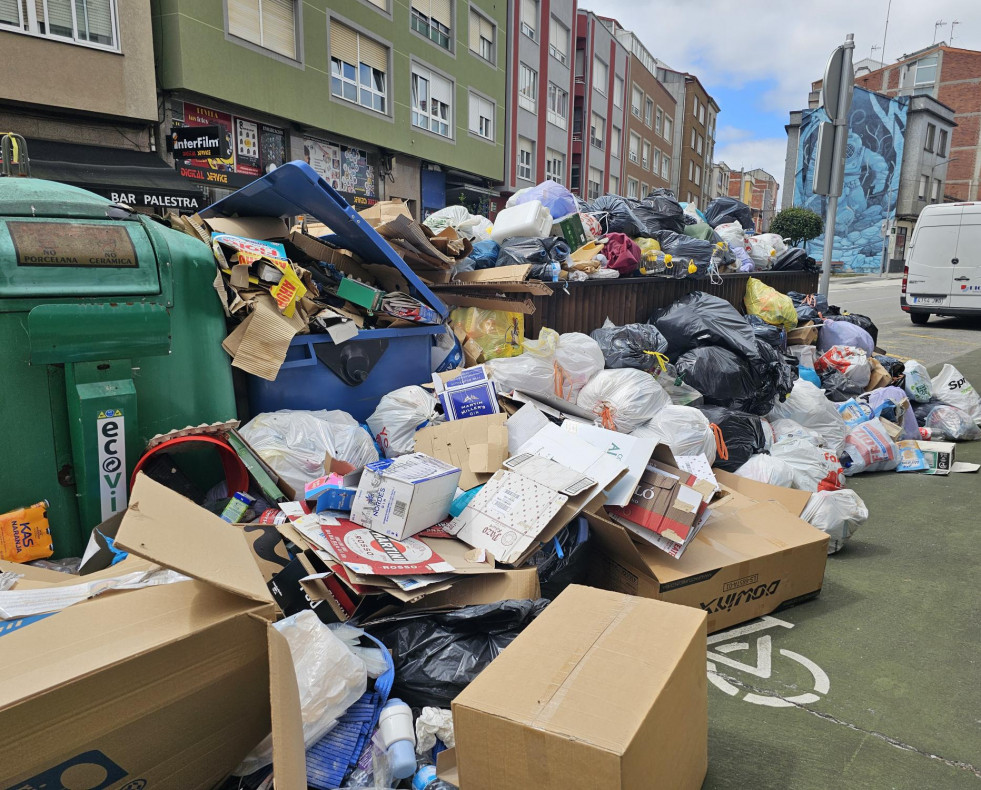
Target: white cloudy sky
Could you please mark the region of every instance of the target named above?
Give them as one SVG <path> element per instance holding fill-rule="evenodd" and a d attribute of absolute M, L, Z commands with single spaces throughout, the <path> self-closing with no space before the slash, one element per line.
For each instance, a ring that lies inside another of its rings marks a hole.
<path fill-rule="evenodd" d="M 725 161 L 734 168 L 762 167 L 782 182 L 786 147 L 785 126 L 790 110 L 805 108 L 811 81 L 821 78 L 830 52 L 851 32 L 855 37 L 855 61 L 871 56 L 883 61 L 881 50 L 871 53 L 871 46 L 882 47 L 888 0 L 579 0 L 582 7 L 616 18 L 640 37 L 652 54 L 677 69 L 697 74 L 721 108 L 715 159 Z M 891 63 L 902 55 L 930 45 L 934 40 L 934 25 L 939 19 L 949 23 L 937 32 L 937 41 L 950 39 L 952 20 L 961 22 L 954 29 L 954 46 L 981 50 L 981 0 L 892 0 L 884 60 Z"/>

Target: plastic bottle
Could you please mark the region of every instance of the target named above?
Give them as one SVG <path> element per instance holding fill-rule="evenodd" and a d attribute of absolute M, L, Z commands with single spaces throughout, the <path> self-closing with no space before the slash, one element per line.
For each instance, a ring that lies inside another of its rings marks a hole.
<path fill-rule="evenodd" d="M 455 786 L 444 781 L 438 778 L 436 774 L 436 767 L 426 758 L 420 761 L 420 766 L 418 770 L 415 774 L 412 783 L 412 790 L 456 790 Z"/>
<path fill-rule="evenodd" d="M 416 768 L 414 723 L 411 708 L 398 698 L 391 698 L 381 711 L 378 724 L 379 734 L 391 765 L 392 776 L 396 779 L 405 779 L 413 776 Z"/>
<path fill-rule="evenodd" d="M 660 250 L 649 249 L 644 252 L 640 267 L 640 272 L 642 275 L 663 273 L 672 261 L 672 256 Z"/>

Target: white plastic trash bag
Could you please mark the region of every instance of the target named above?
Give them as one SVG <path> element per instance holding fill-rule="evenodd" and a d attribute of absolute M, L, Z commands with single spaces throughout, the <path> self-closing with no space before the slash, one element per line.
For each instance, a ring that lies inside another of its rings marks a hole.
<path fill-rule="evenodd" d="M 791 392 L 783 403 L 777 403 L 767 417 L 771 420 L 782 418 L 790 419 L 816 432 L 823 438 L 824 445 L 839 457 L 845 446 L 846 425 L 834 405 L 826 398 L 824 391 L 807 381 L 799 379 L 795 382 Z"/>
<path fill-rule="evenodd" d="M 737 221 L 720 224 L 714 228 L 715 232 L 728 244 L 745 248 L 745 234 L 742 225 Z"/>
<path fill-rule="evenodd" d="M 412 385 L 395 390 L 383 396 L 375 410 L 366 421 L 376 441 L 388 459 L 414 452 L 415 444 L 414 436 L 417 430 L 442 421 L 436 410 L 437 401 L 434 395 L 421 387 Z"/>
<path fill-rule="evenodd" d="M 578 405 L 600 417 L 604 427 L 625 433 L 629 433 L 650 420 L 662 409 L 671 403 L 669 396 L 651 375 L 636 369 L 601 369 L 580 391 L 577 401 Z"/>
<path fill-rule="evenodd" d="M 841 455 L 845 475 L 850 476 L 864 472 L 894 470 L 898 465 L 901 452 L 877 419 L 860 424 L 849 430 L 845 438 L 847 459 Z"/>
<path fill-rule="evenodd" d="M 574 403 L 581 389 L 592 376 L 604 368 L 605 362 L 601 348 L 598 343 L 587 335 L 580 333 L 568 333 L 560 335 L 552 329 L 541 329 L 538 340 L 525 340 L 523 353 L 515 357 L 490 360 L 487 366 L 500 391 L 521 390 L 526 392 L 553 395 Z"/>
<path fill-rule="evenodd" d="M 554 382 L 555 378 L 554 363 L 527 351 L 515 357 L 491 359 L 485 365 L 499 393 L 517 390 L 531 394 L 539 394 L 554 395 Z"/>
<path fill-rule="evenodd" d="M 659 411 L 651 420 L 635 429 L 631 435 L 644 438 L 653 438 L 669 447 L 674 455 L 693 455 L 704 454 L 711 465 L 715 461 L 717 445 L 709 420 L 701 411 L 692 407 L 670 404 Z"/>
<path fill-rule="evenodd" d="M 770 451 L 773 456 L 785 462 L 793 470 L 794 480 L 793 487 L 804 491 L 835 490 L 845 487 L 842 467 L 835 454 L 822 448 L 816 447 L 806 438 L 783 439 L 774 444 Z"/>
<path fill-rule="evenodd" d="M 371 437 L 351 415 L 339 410 L 326 411 L 283 410 L 259 414 L 239 430 L 241 435 L 259 455 L 290 487 L 301 491 L 307 483 L 323 475 L 325 456 L 349 463 L 357 469 L 378 460 L 379 456 Z"/>
<path fill-rule="evenodd" d="M 736 475 L 767 484 L 790 488 L 794 487 L 795 477 L 793 469 L 784 461 L 780 458 L 772 455 L 760 454 L 755 454 L 746 462 L 735 471 Z"/>
<path fill-rule="evenodd" d="M 954 406 L 965 412 L 977 423 L 981 423 L 981 398 L 973 387 L 961 373 L 953 365 L 946 363 L 938 375 L 932 379 L 932 391 L 934 398 L 948 405 Z"/>
<path fill-rule="evenodd" d="M 817 432 L 805 427 L 794 420 L 786 418 L 778 418 L 770 422 L 776 441 L 791 439 L 807 441 L 817 447 L 823 446 L 823 439 Z"/>
<path fill-rule="evenodd" d="M 871 378 L 871 364 L 865 351 L 857 347 L 836 345 L 825 352 L 815 363 L 815 370 L 819 375 L 833 369 L 838 370 L 850 381 L 857 386 L 863 389 L 868 386 Z"/>
<path fill-rule="evenodd" d="M 863 501 L 853 490 L 844 489 L 835 491 L 821 491 L 813 493 L 801 514 L 801 518 L 816 528 L 826 532 L 829 536 L 828 555 L 838 552 L 859 526 L 867 520 L 869 513 Z"/>
<path fill-rule="evenodd" d="M 555 351 L 556 373 L 556 394 L 569 401 L 575 402 L 580 391 L 593 375 L 605 368 L 605 358 L 597 341 L 582 333 L 567 333 L 559 335 Z"/>
<path fill-rule="evenodd" d="M 928 402 L 932 396 L 932 382 L 926 367 L 921 363 L 915 360 L 909 360 L 904 365 L 905 382 L 904 389 L 911 401 L 922 403 Z"/>
<path fill-rule="evenodd" d="M 349 647 L 334 635 L 312 610 L 308 609 L 286 618 L 273 626 L 288 642 L 298 685 L 303 726 L 304 746 L 309 747 L 325 735 L 336 723 L 338 718 L 365 693 L 367 685 L 367 673 L 364 662 L 352 653 Z M 256 748 L 251 751 L 233 773 L 238 776 L 246 776 L 272 763 L 272 737 L 270 733 Z"/>
<path fill-rule="evenodd" d="M 817 355 L 815 347 L 810 345 L 793 345 L 788 347 L 788 352 L 795 356 L 798 360 L 798 364 L 806 368 L 814 368 L 817 360 Z"/>

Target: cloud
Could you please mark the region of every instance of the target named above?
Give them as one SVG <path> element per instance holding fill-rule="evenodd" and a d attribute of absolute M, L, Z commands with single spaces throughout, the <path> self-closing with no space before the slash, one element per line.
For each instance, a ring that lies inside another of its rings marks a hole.
<path fill-rule="evenodd" d="M 715 162 L 723 161 L 733 170 L 761 168 L 771 174 L 781 184 L 780 198 L 784 187 L 783 180 L 787 142 L 785 138 L 765 138 L 763 139 L 740 139 L 727 143 L 718 143 L 715 149 L 714 158 Z"/>
<path fill-rule="evenodd" d="M 752 137 L 752 132 L 748 130 L 726 125 L 720 125 L 717 130 L 716 135 L 717 144 L 725 143 L 729 143 L 748 139 Z"/>

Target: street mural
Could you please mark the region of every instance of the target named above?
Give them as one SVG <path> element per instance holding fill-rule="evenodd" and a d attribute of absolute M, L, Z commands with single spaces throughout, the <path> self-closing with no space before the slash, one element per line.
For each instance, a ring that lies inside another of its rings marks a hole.
<path fill-rule="evenodd" d="M 908 100 L 904 98 L 894 99 L 856 87 L 850 110 L 843 189 L 838 205 L 832 259 L 843 263 L 844 270 L 858 272 L 879 272 L 884 248 L 887 241 L 885 230 L 895 215 L 906 125 Z M 823 108 L 803 111 L 795 179 L 795 205 L 804 206 L 826 218 L 828 197 L 813 194 L 813 169 L 815 161 L 818 125 L 828 118 Z M 819 261 L 823 257 L 824 236 L 806 243 L 807 253 Z"/>

